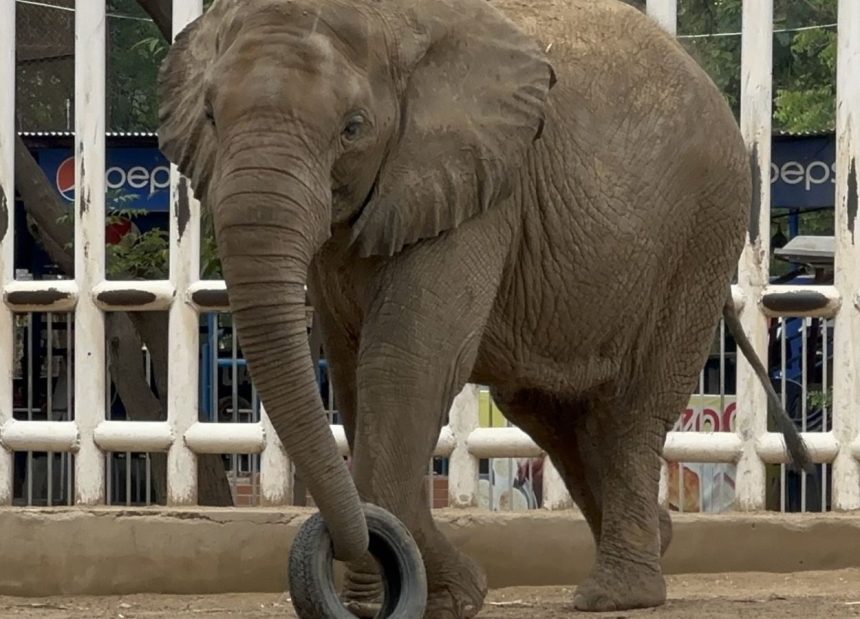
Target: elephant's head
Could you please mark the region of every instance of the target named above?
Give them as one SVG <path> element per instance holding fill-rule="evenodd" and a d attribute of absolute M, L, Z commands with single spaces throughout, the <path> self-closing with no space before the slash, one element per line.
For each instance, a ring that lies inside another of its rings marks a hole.
<path fill-rule="evenodd" d="M 511 173 L 542 129 L 546 99 L 555 77 L 540 48 L 484 0 L 217 0 L 211 9 L 178 36 L 160 72 L 160 147 L 187 177 L 197 197 L 212 211 L 218 249 L 239 339 L 257 388 L 281 440 L 306 482 L 330 529 L 338 558 L 355 558 L 368 547 L 357 496 L 345 465 L 338 455 L 319 400 L 305 329 L 304 286 L 310 261 L 335 228 L 345 231 L 359 257 L 393 255 L 409 244 L 439 234 L 498 203 L 511 192 Z"/>

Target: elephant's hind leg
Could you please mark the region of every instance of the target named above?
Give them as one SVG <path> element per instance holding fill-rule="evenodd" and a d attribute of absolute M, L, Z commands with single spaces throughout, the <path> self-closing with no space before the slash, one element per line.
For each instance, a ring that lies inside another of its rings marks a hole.
<path fill-rule="evenodd" d="M 668 424 L 656 411 L 674 410 L 683 406 L 685 398 L 661 396 L 640 401 L 595 402 L 581 429 L 579 436 L 587 466 L 599 470 L 599 478 L 593 484 L 600 501 L 600 526 L 595 564 L 589 577 L 577 589 L 573 603 L 579 610 L 608 611 L 658 606 L 665 601 L 666 593 L 660 559 L 671 537 L 671 521 L 667 512 L 657 504 L 661 452 Z"/>
<path fill-rule="evenodd" d="M 562 401 L 552 395 L 539 390 L 521 389 L 510 392 L 503 388 L 494 387 L 491 392 L 494 402 L 502 411 L 508 419 L 531 437 L 539 447 L 545 451 L 565 483 L 568 491 L 586 519 L 596 542 L 600 539 L 601 519 L 600 474 L 599 468 L 584 460 L 583 454 L 587 446 L 581 444 L 583 422 L 588 409 L 587 403 L 583 401 Z"/>
<path fill-rule="evenodd" d="M 603 503 L 602 496 L 602 468 L 601 455 L 595 447 L 596 443 L 587 426 L 586 419 L 592 407 L 586 400 L 564 400 L 538 390 L 518 390 L 511 394 L 495 388 L 492 393 L 495 402 L 509 419 L 525 432 L 545 451 L 565 483 L 567 490 L 587 521 L 597 545 L 601 536 Z M 672 526 L 669 511 L 660 507 L 659 515 L 660 527 L 661 555 L 665 553 L 672 538 Z"/>
<path fill-rule="evenodd" d="M 649 354 L 633 368 L 626 384 L 619 386 L 616 397 L 592 400 L 592 409 L 586 417 L 584 443 L 590 446 L 593 456 L 585 459 L 595 462 L 600 470 L 601 528 L 595 564 L 590 576 L 577 589 L 573 603 L 579 610 L 608 611 L 657 606 L 665 602 L 666 592 L 660 559 L 671 536 L 671 525 L 667 512 L 658 506 L 658 491 L 662 453 L 666 434 L 686 406 L 707 355 L 718 320 L 724 289 L 696 273 L 691 273 L 686 281 L 682 277 L 676 289 L 699 302 L 690 304 L 683 299 L 667 299 L 667 309 L 661 312 L 654 338 L 645 349 Z"/>

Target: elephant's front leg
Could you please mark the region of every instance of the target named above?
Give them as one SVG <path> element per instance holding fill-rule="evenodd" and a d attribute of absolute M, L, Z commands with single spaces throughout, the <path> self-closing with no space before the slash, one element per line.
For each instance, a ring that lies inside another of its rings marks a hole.
<path fill-rule="evenodd" d="M 486 591 L 486 578 L 478 565 L 457 551 L 434 525 L 424 477 L 448 409 L 468 378 L 477 353 L 479 337 L 492 305 L 499 273 L 486 271 L 486 259 L 480 268 L 468 266 L 469 257 L 452 255 L 426 265 L 414 258 L 392 266 L 367 315 L 362 330 L 357 369 L 358 410 L 354 454 L 354 475 L 361 498 L 390 510 L 411 530 L 422 552 L 428 579 L 428 617 L 467 618 L 480 611 Z"/>

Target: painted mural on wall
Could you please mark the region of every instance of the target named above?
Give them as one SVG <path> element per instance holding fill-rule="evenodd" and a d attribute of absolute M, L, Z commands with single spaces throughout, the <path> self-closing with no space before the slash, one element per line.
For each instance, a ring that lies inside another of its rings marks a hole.
<path fill-rule="evenodd" d="M 676 463 L 672 462 L 667 464 L 668 472 L 668 496 L 669 508 L 674 511 L 695 512 L 719 512 L 731 510 L 733 506 L 736 468 L 735 464 L 713 463 Z M 706 394 L 692 396 L 688 406 L 671 430 L 675 431 L 720 432 L 735 432 L 736 397 L 732 395 L 723 396 Z"/>
<path fill-rule="evenodd" d="M 671 510 L 689 512 L 718 512 L 731 510 L 734 504 L 735 464 L 705 463 L 668 463 L 668 501 Z M 504 511 L 517 511 L 539 508 L 542 502 L 543 458 L 498 458 L 492 460 L 490 472 L 479 479 L 478 501 L 479 507 Z M 736 397 L 732 395 L 697 394 L 691 397 L 686 408 L 672 429 L 674 431 L 699 432 L 735 432 Z M 480 427 L 505 427 L 509 424 L 499 409 L 493 405 L 487 389 L 481 389 L 479 393 Z"/>

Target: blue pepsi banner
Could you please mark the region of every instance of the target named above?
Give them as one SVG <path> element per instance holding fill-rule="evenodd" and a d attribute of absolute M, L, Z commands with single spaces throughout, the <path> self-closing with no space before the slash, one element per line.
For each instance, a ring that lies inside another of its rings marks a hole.
<path fill-rule="evenodd" d="M 772 144 L 771 186 L 773 207 L 800 209 L 823 207 L 832 207 L 835 203 L 836 159 L 835 137 L 831 135 L 820 137 L 796 137 L 788 139 L 775 139 Z"/>
<path fill-rule="evenodd" d="M 113 147 L 107 148 L 105 177 L 109 208 L 118 206 L 127 209 L 141 209 L 153 212 L 169 212 L 169 163 L 158 148 Z M 46 148 L 38 150 L 39 164 L 62 198 L 71 204 L 75 198 L 75 164 L 73 150 Z M 120 201 L 114 201 L 110 199 L 116 195 L 126 196 Z"/>
<path fill-rule="evenodd" d="M 830 135 L 821 137 L 776 138 L 772 145 L 772 163 L 770 173 L 773 206 L 779 208 L 805 209 L 833 206 L 835 197 L 835 137 Z M 113 147 L 107 149 L 106 184 L 110 196 L 118 192 L 129 197 L 120 204 L 126 208 L 143 209 L 154 212 L 167 212 L 169 208 L 169 163 L 158 148 Z M 40 165 L 63 198 L 70 203 L 74 201 L 74 160 L 72 149 L 46 149 L 37 151 Z M 109 199 L 108 206 L 113 206 Z"/>

